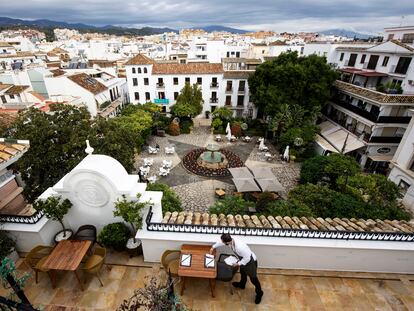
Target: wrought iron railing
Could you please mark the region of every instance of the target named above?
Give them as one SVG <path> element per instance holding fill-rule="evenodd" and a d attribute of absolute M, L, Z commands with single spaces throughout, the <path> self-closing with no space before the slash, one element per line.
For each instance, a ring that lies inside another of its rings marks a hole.
<path fill-rule="evenodd" d="M 36 211 L 33 215 L 29 216 L 23 215 L 18 215 L 0 214 L 0 222 L 3 223 L 10 223 L 29 224 L 34 224 L 38 222 L 43 216 L 43 212 L 39 211 Z"/>
<path fill-rule="evenodd" d="M 150 207 L 146 219 L 147 231 L 165 232 L 186 233 L 209 234 L 219 234 L 228 233 L 234 235 L 269 237 L 275 237 L 321 239 L 346 240 L 388 241 L 405 242 L 414 242 L 414 233 L 392 232 L 369 232 L 347 231 L 320 230 L 304 229 L 298 229 L 268 228 L 225 226 L 175 224 L 152 222 L 152 207 Z"/>

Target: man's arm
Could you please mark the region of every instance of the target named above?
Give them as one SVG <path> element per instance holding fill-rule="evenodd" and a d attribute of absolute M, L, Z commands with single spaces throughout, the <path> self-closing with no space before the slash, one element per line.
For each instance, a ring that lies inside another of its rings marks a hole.
<path fill-rule="evenodd" d="M 239 242 L 239 247 L 237 247 L 237 252 L 240 258 L 241 258 L 237 264 L 240 266 L 241 265 L 247 265 L 251 259 L 252 253 L 248 246 Z"/>
<path fill-rule="evenodd" d="M 215 249 L 222 246 L 226 246 L 225 245 L 224 243 L 220 241 L 221 242 L 218 242 L 212 245 L 212 247 L 210 249 L 210 254 L 212 254 Z"/>

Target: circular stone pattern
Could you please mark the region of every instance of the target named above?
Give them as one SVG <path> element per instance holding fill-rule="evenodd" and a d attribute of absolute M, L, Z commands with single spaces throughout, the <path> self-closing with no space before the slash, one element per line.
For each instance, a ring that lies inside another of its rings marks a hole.
<path fill-rule="evenodd" d="M 97 184 L 93 182 L 86 181 L 82 181 L 77 184 L 75 188 L 75 192 L 79 200 L 84 204 L 88 206 L 97 207 L 101 207 L 108 203 L 109 199 L 109 196 L 106 190 L 102 186 Z"/>
<path fill-rule="evenodd" d="M 244 165 L 241 159 L 234 153 L 230 151 L 225 149 L 221 149 L 220 152 L 224 155 L 226 160 L 227 160 L 226 167 L 222 167 L 214 166 L 206 167 L 204 162 L 200 160 L 200 156 L 208 149 L 204 148 L 196 149 L 191 151 L 185 155 L 182 161 L 183 164 L 186 169 L 195 174 L 208 177 L 223 177 L 231 175 L 227 168 L 241 167 Z"/>

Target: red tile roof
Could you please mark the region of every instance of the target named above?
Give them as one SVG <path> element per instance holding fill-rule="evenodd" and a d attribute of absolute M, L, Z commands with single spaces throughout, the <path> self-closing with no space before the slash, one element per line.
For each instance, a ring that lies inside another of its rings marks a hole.
<path fill-rule="evenodd" d="M 153 65 L 152 73 L 155 74 L 219 74 L 224 72 L 223 67 L 221 63 L 191 63 L 183 64 L 173 63 L 169 63 L 159 64 L 157 63 Z"/>
<path fill-rule="evenodd" d="M 126 62 L 125 65 L 147 65 L 154 64 L 155 62 L 154 60 L 142 54 L 138 54 Z"/>
<path fill-rule="evenodd" d="M 81 74 L 76 74 L 68 77 L 69 79 L 83 88 L 87 90 L 96 95 L 108 89 L 107 88 L 106 86 L 95 79 L 84 73 L 79 73 Z"/>

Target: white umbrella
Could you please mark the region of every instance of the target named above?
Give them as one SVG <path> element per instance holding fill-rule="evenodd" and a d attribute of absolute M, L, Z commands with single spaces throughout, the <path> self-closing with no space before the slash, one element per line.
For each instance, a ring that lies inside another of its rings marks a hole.
<path fill-rule="evenodd" d="M 259 150 L 262 150 L 266 148 L 266 147 L 264 143 L 264 138 L 262 138 L 260 139 Z"/>
<path fill-rule="evenodd" d="M 287 146 L 285 150 L 283 155 L 283 159 L 286 161 L 289 161 L 289 146 Z"/>
<path fill-rule="evenodd" d="M 239 192 L 251 192 L 260 191 L 260 189 L 254 180 L 255 179 L 234 179 L 233 177 L 233 181 L 236 187 L 238 193 Z"/>
<path fill-rule="evenodd" d="M 252 175 L 247 167 L 241 167 L 237 168 L 230 168 L 228 169 L 230 172 L 233 178 L 238 179 L 243 178 L 252 179 L 253 177 L 253 175 Z"/>
<path fill-rule="evenodd" d="M 270 167 L 253 167 L 249 169 L 252 171 L 252 172 L 255 178 L 268 179 L 274 179 L 275 177 Z"/>
<path fill-rule="evenodd" d="M 256 179 L 256 181 L 259 185 L 263 192 L 264 191 L 275 192 L 279 192 L 284 191 L 284 187 L 281 185 L 279 181 L 274 178 L 272 179 Z"/>
<path fill-rule="evenodd" d="M 226 128 L 226 137 L 230 142 L 232 135 L 230 126 L 230 122 L 228 122 Z"/>

